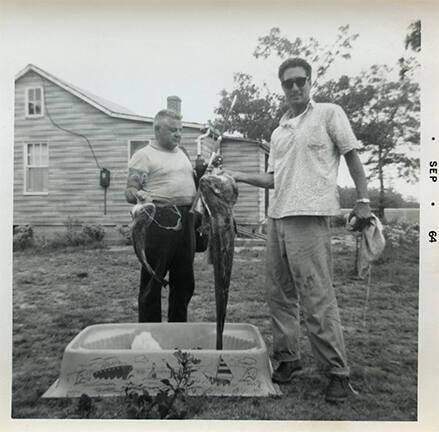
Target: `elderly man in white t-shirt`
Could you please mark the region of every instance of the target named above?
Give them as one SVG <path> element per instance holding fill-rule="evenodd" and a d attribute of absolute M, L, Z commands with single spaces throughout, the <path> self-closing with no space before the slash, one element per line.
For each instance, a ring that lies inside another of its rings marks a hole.
<path fill-rule="evenodd" d="M 132 204 L 139 202 L 154 202 L 157 208 L 155 219 L 148 229 L 146 247 L 146 256 L 149 263 L 159 277 L 163 278 L 169 270 L 169 293 L 168 322 L 187 322 L 187 308 L 194 291 L 194 276 L 193 265 L 195 250 L 195 239 L 193 215 L 189 211 L 196 193 L 193 168 L 188 156 L 179 146 L 181 138 L 181 117 L 172 110 L 161 110 L 154 119 L 155 142 L 137 151 L 129 161 L 127 187 L 125 193 L 127 201 Z M 138 302 L 139 322 L 160 322 L 162 318 L 161 301 L 161 285 L 142 266 Z"/>
<path fill-rule="evenodd" d="M 300 326 L 299 301 L 304 313 L 304 318 L 313 354 L 319 365 L 329 373 L 331 379 L 326 390 L 326 401 L 339 402 L 346 399 L 349 386 L 349 370 L 337 302 L 332 281 L 331 235 L 329 221 L 330 216 L 340 213 L 336 182 L 340 156 L 344 156 L 358 193 L 358 200 L 352 213 L 357 219 L 358 226 L 367 221 L 371 215 L 370 211 L 365 173 L 357 152 L 358 144 L 346 115 L 340 106 L 327 103 L 315 103 L 310 97 L 312 67 L 302 58 L 287 59 L 279 68 L 279 76 L 289 108 L 272 134 L 267 173 L 252 175 L 239 172 L 229 172 L 239 181 L 265 188 L 275 188 L 268 212 L 267 237 L 267 299 L 272 318 L 273 348 L 274 358 L 280 362 L 273 374 L 273 380 L 280 383 L 288 383 L 301 368 L 299 344 Z"/>

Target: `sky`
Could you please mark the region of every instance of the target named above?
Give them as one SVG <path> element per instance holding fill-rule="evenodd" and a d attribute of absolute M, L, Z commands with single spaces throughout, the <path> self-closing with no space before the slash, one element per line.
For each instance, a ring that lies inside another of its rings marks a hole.
<path fill-rule="evenodd" d="M 160 5 L 156 3 L 121 3 L 106 5 L 102 2 L 87 5 L 69 3 L 56 7 L 51 3 L 26 3 L 25 13 L 22 2 L 9 2 L 2 25 L 2 34 L 5 46 L 10 47 L 3 56 L 9 70 L 15 74 L 31 63 L 75 85 L 126 107 L 138 114 L 152 116 L 160 109 L 165 107 L 168 94 L 181 96 L 183 120 L 204 123 L 214 118 L 214 109 L 218 104 L 220 90 L 233 88 L 233 72 L 246 72 L 253 76 L 257 83 L 266 82 L 271 89 L 279 91 L 277 76 L 278 58 L 256 59 L 252 54 L 257 44 L 258 37 L 266 35 L 272 27 L 279 27 L 282 33 L 290 39 L 314 37 L 324 44 L 333 42 L 339 26 L 349 24 L 352 31 L 361 35 L 355 42 L 351 60 L 340 60 L 329 70 L 328 78 L 335 78 L 344 73 L 353 75 L 375 63 L 393 65 L 404 53 L 404 40 L 409 24 L 420 17 L 417 5 L 400 3 L 385 6 L 372 2 L 367 6 L 330 5 L 324 6 L 313 3 L 252 3 L 240 4 L 223 3 L 215 5 L 198 2 Z M 418 196 L 417 187 L 395 179 L 393 186 L 406 196 Z M 343 162 L 339 174 L 339 185 L 354 186 Z"/>

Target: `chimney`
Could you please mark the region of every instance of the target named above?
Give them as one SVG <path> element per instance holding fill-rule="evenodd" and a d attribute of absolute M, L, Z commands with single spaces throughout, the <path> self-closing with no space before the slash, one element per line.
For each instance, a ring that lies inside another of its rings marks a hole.
<path fill-rule="evenodd" d="M 181 115 L 181 99 L 177 96 L 168 96 L 167 99 L 167 109 L 173 110 L 174 111 L 178 114 Z"/>

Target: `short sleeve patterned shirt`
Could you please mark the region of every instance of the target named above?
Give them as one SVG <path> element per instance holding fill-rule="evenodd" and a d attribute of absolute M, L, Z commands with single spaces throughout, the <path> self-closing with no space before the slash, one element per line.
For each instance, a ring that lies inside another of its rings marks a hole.
<path fill-rule="evenodd" d="M 267 215 L 272 218 L 280 218 L 297 215 L 338 215 L 340 210 L 337 188 L 337 178 L 340 156 L 361 146 L 354 134 L 346 114 L 340 106 L 328 103 L 317 103 L 311 100 L 307 108 L 301 115 L 291 118 L 289 111 L 280 119 L 279 127 L 275 129 L 271 137 L 270 150 L 268 162 L 268 172 L 274 172 L 274 191 Z"/>

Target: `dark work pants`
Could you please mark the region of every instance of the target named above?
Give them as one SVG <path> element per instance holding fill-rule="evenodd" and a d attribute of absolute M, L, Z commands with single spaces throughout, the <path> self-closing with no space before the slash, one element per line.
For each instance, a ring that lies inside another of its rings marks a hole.
<path fill-rule="evenodd" d="M 194 291 L 194 276 L 193 265 L 195 250 L 195 238 L 193 216 L 189 211 L 190 206 L 179 206 L 178 209 L 181 214 L 181 229 L 177 231 L 166 229 L 157 225 L 159 224 L 165 227 L 174 227 L 178 219 L 175 207 L 157 207 L 155 218 L 157 222 L 152 222 L 148 229 L 146 243 L 146 256 L 149 263 L 159 277 L 164 278 L 169 270 L 169 293 L 168 322 L 186 322 L 188 305 Z M 161 306 L 161 284 L 152 277 L 142 266 L 140 280 L 140 287 L 138 301 L 139 322 L 161 322 L 162 315 Z"/>

